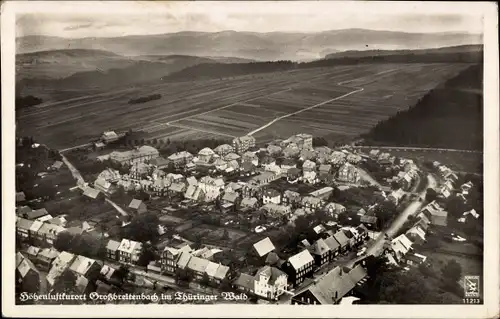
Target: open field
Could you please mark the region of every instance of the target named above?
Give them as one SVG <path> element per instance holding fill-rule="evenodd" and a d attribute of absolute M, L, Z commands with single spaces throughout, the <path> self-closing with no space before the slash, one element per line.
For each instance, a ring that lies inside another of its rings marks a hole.
<path fill-rule="evenodd" d="M 468 64 L 363 64 L 250 75 L 231 78 L 172 83 L 157 83 L 146 86 L 129 88 L 58 102 L 47 102 L 33 108 L 19 111 L 17 115 L 18 134 L 36 136 L 50 147 L 63 148 L 85 143 L 106 130 L 143 130 L 148 133 L 148 138 L 167 139 L 183 139 L 240 136 L 262 128 L 254 134 L 258 142 L 265 142 L 277 137 L 285 137 L 298 132 L 305 132 L 319 136 L 340 137 L 354 137 L 366 131 L 380 120 L 409 107 L 430 89 L 464 69 Z M 127 103 L 131 98 L 153 94 L 162 94 L 161 99 L 141 104 L 131 105 Z"/>

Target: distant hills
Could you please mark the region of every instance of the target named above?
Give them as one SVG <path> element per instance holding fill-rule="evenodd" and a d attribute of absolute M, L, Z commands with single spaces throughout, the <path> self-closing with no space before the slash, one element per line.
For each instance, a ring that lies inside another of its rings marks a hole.
<path fill-rule="evenodd" d="M 329 55 L 330 58 L 307 62 L 278 61 L 272 62 L 259 62 L 251 63 L 219 65 L 211 63 L 199 64 L 191 66 L 163 77 L 164 80 L 171 81 L 185 81 L 206 78 L 219 78 L 258 73 L 262 73 L 282 71 L 319 67 L 331 67 L 339 65 L 346 65 L 368 63 L 481 63 L 483 59 L 483 54 L 482 45 L 474 46 L 461 46 L 446 48 L 419 50 L 380 50 L 376 51 L 372 55 L 369 50 L 365 55 L 358 51 L 351 53 L 348 52 L 344 57 L 343 53 Z"/>
<path fill-rule="evenodd" d="M 386 120 L 380 122 L 368 133 L 363 136 L 367 145 L 401 145 L 408 146 L 476 150 L 483 150 L 483 65 L 474 65 L 465 70 L 455 77 L 450 79 L 442 85 L 432 90 L 417 102 L 418 103 L 406 111 L 402 111 Z"/>
<path fill-rule="evenodd" d="M 345 29 L 311 33 L 292 33 L 276 32 L 264 33 L 225 31 L 212 33 L 208 32 L 184 32 L 154 35 L 127 36 L 108 38 L 90 38 L 70 39 L 57 37 L 39 36 L 24 36 L 16 39 L 17 53 L 25 53 L 39 51 L 69 49 L 93 49 L 109 51 L 126 56 L 161 55 L 183 55 L 207 57 L 237 57 L 247 59 L 265 61 L 281 60 L 308 61 L 323 58 L 329 54 L 341 51 L 356 50 L 382 50 L 432 48 L 470 44 L 482 44 L 482 35 L 465 33 L 412 33 L 358 29 Z"/>
<path fill-rule="evenodd" d="M 434 54 L 465 54 L 463 53 L 472 54 L 477 53 L 482 55 L 483 49 L 483 45 L 479 44 L 474 44 L 470 45 L 465 45 L 445 47 L 425 49 L 405 50 L 352 50 L 340 52 L 329 54 L 324 57 L 327 59 L 350 58 L 373 57 L 389 56 L 398 55 L 408 55 L 410 54 L 416 56 Z"/>
<path fill-rule="evenodd" d="M 109 51 L 90 49 L 62 49 L 60 50 L 51 50 L 20 54 L 16 54 L 17 81 L 24 79 L 57 79 L 70 77 L 77 73 L 88 72 L 104 74 L 122 69 L 122 75 L 125 76 L 131 71 L 136 72 L 139 67 L 145 67 L 147 71 L 156 70 L 162 75 L 177 71 L 190 66 L 203 63 L 235 63 L 252 62 L 253 60 L 234 57 L 223 57 L 207 58 L 194 56 L 176 55 L 148 55 L 129 57 L 117 54 Z M 79 74 L 76 78 L 82 79 Z"/>

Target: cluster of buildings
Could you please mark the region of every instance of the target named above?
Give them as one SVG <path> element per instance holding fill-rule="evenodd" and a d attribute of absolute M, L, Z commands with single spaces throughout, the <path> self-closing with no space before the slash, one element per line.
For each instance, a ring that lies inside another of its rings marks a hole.
<path fill-rule="evenodd" d="M 271 300 L 279 298 L 282 294 L 286 293 L 294 295 L 291 303 L 316 304 L 314 300 L 301 300 L 305 291 L 323 290 L 338 289 L 343 285 L 336 282 L 332 279 L 341 275 L 332 276 L 332 271 L 312 282 L 307 283 L 308 279 L 312 278 L 314 273 L 322 269 L 340 255 L 359 247 L 368 236 L 366 228 L 362 226 L 355 228 L 350 227 L 339 229 L 335 231 L 327 231 L 321 224 L 313 229 L 320 237 L 311 244 L 306 238 L 299 246 L 301 251 L 286 259 L 281 259 L 271 240 L 267 237 L 253 245 L 255 255 L 266 264 L 253 274 L 241 273 L 234 279 L 233 284 L 236 289 Z M 367 276 L 365 270 L 360 266 L 348 271 L 360 272 L 359 277 L 351 278 L 350 288 L 339 294 L 337 299 L 322 299 L 316 303 L 321 304 L 336 304 L 357 284 Z M 291 293 L 292 289 L 307 286 L 303 291 L 295 291 Z"/>
<path fill-rule="evenodd" d="M 387 179 L 388 182 L 397 182 L 398 184 L 403 190 L 408 191 L 418 178 L 418 168 L 416 164 L 410 159 L 401 159 L 400 164 L 399 164 L 392 167 L 401 170 L 396 175 L 391 178 Z"/>

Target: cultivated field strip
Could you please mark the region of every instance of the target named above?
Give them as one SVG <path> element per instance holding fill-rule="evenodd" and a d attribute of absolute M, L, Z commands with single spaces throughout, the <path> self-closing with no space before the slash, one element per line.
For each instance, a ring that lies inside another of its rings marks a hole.
<path fill-rule="evenodd" d="M 17 113 L 19 134 L 40 136 L 42 142 L 59 149 L 84 143 L 106 130 L 145 130 L 151 139 L 185 139 L 197 136 L 229 137 L 243 135 L 262 127 L 275 119 L 297 112 L 302 112 L 282 119 L 254 135 L 259 141 L 279 137 L 286 137 L 291 132 L 308 132 L 312 134 L 354 136 L 368 129 L 380 120 L 412 105 L 425 93 L 467 66 L 463 64 L 366 64 L 358 65 L 298 70 L 211 80 L 171 83 L 157 83 L 142 87 L 128 88 L 60 102 L 44 103 L 41 107 Z M 128 104 L 128 99 L 151 94 L 162 94 L 161 99 L 141 104 Z M 361 91 L 342 97 L 350 92 L 357 90 L 357 86 L 363 87 Z M 324 102 L 343 97 L 328 103 Z M 316 105 L 313 109 L 304 110 Z"/>

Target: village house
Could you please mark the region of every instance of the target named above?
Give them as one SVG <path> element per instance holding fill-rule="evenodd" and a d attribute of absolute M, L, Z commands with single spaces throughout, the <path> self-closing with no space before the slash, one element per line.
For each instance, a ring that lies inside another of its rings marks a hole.
<path fill-rule="evenodd" d="M 339 230 L 333 234 L 334 239 L 339 243 L 339 253 L 342 254 L 346 252 L 350 248 L 349 245 L 349 239 L 342 230 Z"/>
<path fill-rule="evenodd" d="M 60 278 L 65 272 L 69 270 L 69 268 L 76 256 L 73 254 L 63 251 L 56 258 L 53 262 L 49 272 L 46 277 L 46 280 L 48 284 L 49 288 L 53 288 L 58 283 Z"/>
<path fill-rule="evenodd" d="M 130 203 L 128 207 L 130 209 L 135 213 L 138 214 L 142 214 L 147 212 L 147 208 L 145 203 L 142 201 L 137 199 L 133 199 Z"/>
<path fill-rule="evenodd" d="M 284 157 L 290 159 L 298 157 L 301 151 L 301 150 L 295 143 L 291 143 L 285 147 L 282 152 Z"/>
<path fill-rule="evenodd" d="M 269 155 L 273 156 L 277 156 L 281 154 L 282 150 L 283 149 L 279 146 L 277 145 L 273 145 L 271 144 L 267 146 L 266 150 Z"/>
<path fill-rule="evenodd" d="M 300 204 L 301 200 L 301 196 L 299 193 L 289 190 L 285 190 L 282 197 L 282 202 L 284 205 L 288 205 L 294 207 L 295 207 Z"/>
<path fill-rule="evenodd" d="M 234 152 L 234 148 L 231 145 L 227 144 L 223 144 L 218 146 L 214 149 L 214 151 L 215 153 L 222 157 L 230 153 L 232 153 Z"/>
<path fill-rule="evenodd" d="M 40 291 L 40 274 L 38 270 L 32 262 L 21 253 L 17 251 L 16 256 L 16 276 L 15 278 L 19 281 L 17 282 L 20 286 L 20 291 L 18 292 L 34 293 L 38 294 Z"/>
<path fill-rule="evenodd" d="M 244 136 L 235 138 L 232 142 L 233 149 L 234 149 L 236 153 L 241 154 L 245 152 L 249 149 L 253 147 L 255 147 L 256 141 L 254 137 L 250 135 L 246 135 Z"/>
<path fill-rule="evenodd" d="M 171 161 L 161 156 L 158 157 L 153 159 L 149 161 L 149 164 L 155 169 L 161 170 L 162 169 L 168 168 L 170 162 Z"/>
<path fill-rule="evenodd" d="M 275 247 L 268 236 L 253 245 L 254 250 L 257 254 L 257 256 L 261 258 L 264 257 L 271 252 L 275 251 Z"/>
<path fill-rule="evenodd" d="M 253 290 L 256 295 L 265 298 L 269 300 L 276 300 L 284 293 L 287 288 L 287 283 L 288 279 L 286 273 L 274 267 L 264 266 L 257 271 L 254 277 L 254 285 L 255 285 Z"/>
<path fill-rule="evenodd" d="M 202 188 L 201 188 L 196 185 L 188 185 L 186 192 L 185 191 L 184 196 L 187 200 L 194 201 L 199 201 L 201 202 L 205 200 L 205 194 Z"/>
<path fill-rule="evenodd" d="M 330 261 L 330 256 L 331 252 L 329 247 L 326 243 L 321 237 L 320 239 L 316 240 L 311 246 L 307 247 L 307 248 L 314 258 L 316 267 L 319 268 L 321 267 Z"/>
<path fill-rule="evenodd" d="M 303 163 L 302 168 L 302 169 L 305 175 L 306 172 L 311 172 L 316 170 L 316 164 L 313 162 L 309 160 L 307 160 Z"/>
<path fill-rule="evenodd" d="M 127 239 L 122 239 L 122 240 L 119 247 L 118 248 L 118 252 L 119 262 L 127 264 L 130 263 L 135 264 L 139 259 L 139 257 L 142 251 L 142 243 Z"/>
<path fill-rule="evenodd" d="M 387 197 L 388 200 L 392 202 L 396 205 L 399 205 L 400 203 L 400 202 L 405 194 L 405 193 L 401 188 L 392 192 Z"/>
<path fill-rule="evenodd" d="M 462 194 L 467 195 L 468 195 L 468 194 L 470 190 L 473 186 L 473 183 L 470 181 L 468 181 L 468 182 L 461 185 L 460 187 Z"/>
<path fill-rule="evenodd" d="M 17 218 L 16 223 L 16 233 L 18 237 L 21 241 L 28 241 L 30 238 L 30 233 L 29 231 L 34 222 L 34 221 L 23 218 Z"/>
<path fill-rule="evenodd" d="M 242 176 L 246 176 L 246 177 L 255 175 L 257 172 L 256 167 L 252 162 L 246 161 L 241 164 L 239 169 L 241 177 Z"/>
<path fill-rule="evenodd" d="M 289 282 L 292 287 L 296 287 L 302 283 L 306 277 L 308 277 L 312 275 L 314 268 L 314 258 L 307 249 L 305 249 L 299 253 L 289 258 L 283 266 L 284 273 L 287 273 Z"/>
<path fill-rule="evenodd" d="M 458 219 L 458 222 L 465 223 L 469 218 L 469 216 L 471 216 L 475 218 L 476 220 L 480 217 L 479 213 L 477 213 L 475 209 L 471 209 L 471 210 L 465 212 L 461 215 L 463 216 Z"/>
<path fill-rule="evenodd" d="M 324 200 L 330 197 L 330 196 L 333 192 L 333 188 L 328 186 L 327 186 L 312 192 L 308 195 Z"/>
<path fill-rule="evenodd" d="M 228 165 L 228 164 L 224 159 L 220 158 L 217 158 L 213 163 L 214 166 L 217 171 L 225 171 L 227 169 Z"/>
<path fill-rule="evenodd" d="M 158 157 L 159 153 L 158 150 L 150 146 L 145 145 L 132 150 L 121 152 L 117 151 L 113 151 L 113 152 L 109 154 L 109 159 L 114 162 L 122 164 L 126 164 L 131 165 L 135 163 L 148 161 Z"/>
<path fill-rule="evenodd" d="M 300 149 L 312 149 L 312 142 L 313 138 L 312 135 L 308 134 L 296 134 L 298 135 L 294 135 L 287 139 L 281 142 L 281 146 L 287 146 L 285 145 L 295 144 Z"/>
<path fill-rule="evenodd" d="M 324 178 L 331 175 L 332 173 L 332 165 L 328 164 L 321 164 L 318 169 L 320 178 Z"/>
<path fill-rule="evenodd" d="M 296 181 L 300 178 L 301 178 L 302 174 L 301 170 L 297 168 L 293 167 L 294 168 L 288 169 L 287 174 L 287 180 L 292 183 Z"/>
<path fill-rule="evenodd" d="M 262 201 L 263 199 L 263 204 L 273 203 L 274 204 L 280 204 L 281 202 L 281 194 L 276 190 L 271 188 L 266 190 L 265 191 L 264 189 Z"/>
<path fill-rule="evenodd" d="M 204 193 L 205 199 L 207 201 L 212 201 L 216 199 L 220 194 L 220 193 L 224 188 L 225 184 L 223 180 L 224 179 L 218 178 L 216 179 L 209 176 L 205 176 L 199 179 L 198 186 Z"/>
<path fill-rule="evenodd" d="M 331 164 L 335 167 L 337 168 L 345 164 L 346 162 L 346 154 L 340 151 L 333 151 L 330 155 L 328 161 Z"/>
<path fill-rule="evenodd" d="M 215 154 L 215 152 L 211 149 L 207 147 L 205 148 L 204 148 L 198 152 L 198 161 L 200 161 L 204 163 L 209 163 L 212 159 L 212 158 Z"/>
<path fill-rule="evenodd" d="M 167 192 L 168 196 L 172 198 L 176 198 L 183 197 L 183 195 L 185 192 L 186 188 L 187 188 L 185 183 L 172 183 L 168 188 Z"/>
<path fill-rule="evenodd" d="M 166 195 L 167 190 L 171 183 L 165 178 L 161 177 L 154 180 L 152 187 L 153 191 L 153 194 L 154 192 L 155 196 L 159 196 L 162 197 Z"/>
<path fill-rule="evenodd" d="M 47 221 L 48 223 L 56 225 L 63 227 L 67 227 L 66 226 L 68 222 L 66 218 L 66 215 L 59 215 Z"/>
<path fill-rule="evenodd" d="M 395 260 L 399 262 L 403 260 L 404 257 L 412 248 L 413 243 L 407 238 L 405 234 L 402 234 L 392 240 L 390 244 L 390 248 L 388 248 L 388 252 L 392 255 Z"/>
<path fill-rule="evenodd" d="M 48 272 L 51 268 L 53 263 L 59 255 L 61 253 L 52 247 L 48 248 L 40 249 L 37 255 L 36 256 L 36 263 L 39 267 L 41 270 L 46 271 Z"/>
<path fill-rule="evenodd" d="M 253 294 L 255 289 L 254 276 L 249 275 L 245 273 L 241 273 L 233 282 L 232 285 L 235 289 L 244 293 Z"/>
<path fill-rule="evenodd" d="M 438 226 L 447 226 L 447 220 L 448 212 L 441 208 L 439 204 L 435 201 L 433 201 L 427 205 L 421 210 L 421 214 L 423 214 L 430 220 L 431 224 Z"/>
<path fill-rule="evenodd" d="M 192 252 L 192 248 L 188 244 L 175 247 L 168 247 L 170 246 L 165 247 L 162 253 L 160 261 L 161 269 L 164 272 L 169 275 L 174 275 L 177 268 L 177 262 L 181 255 L 181 254 L 186 253 L 188 254 Z"/>
<path fill-rule="evenodd" d="M 330 305 L 339 304 L 343 298 L 347 296 L 357 285 L 362 284 L 367 276 L 366 270 L 359 264 L 351 269 L 345 267 L 337 266 L 325 275 L 315 280 L 313 284 L 309 286 L 304 290 L 299 292 L 293 297 L 291 302 L 292 304 L 307 305 Z"/>
<path fill-rule="evenodd" d="M 256 176 L 252 177 L 250 181 L 248 182 L 250 183 L 257 186 L 261 186 L 266 185 L 275 180 L 279 179 L 279 175 L 276 175 L 270 172 L 267 172 L 265 171 Z"/>
<path fill-rule="evenodd" d="M 250 197 L 247 197 L 243 198 L 240 204 L 241 209 L 247 209 L 245 210 L 256 208 L 258 207 L 258 200 L 254 197 L 248 198 Z"/>
<path fill-rule="evenodd" d="M 412 252 L 409 252 L 405 257 L 405 261 L 406 265 L 411 266 L 417 266 L 423 263 L 427 260 L 427 256 L 424 256 L 424 255 Z"/>
<path fill-rule="evenodd" d="M 258 157 L 255 153 L 247 151 L 248 152 L 243 153 L 242 157 L 241 159 L 242 163 L 251 163 L 255 166 L 258 166 L 259 162 Z"/>
<path fill-rule="evenodd" d="M 193 155 L 190 153 L 186 151 L 182 151 L 173 154 L 167 157 L 167 160 L 176 168 L 184 167 L 185 166 L 193 160 Z"/>
<path fill-rule="evenodd" d="M 359 164 L 362 160 L 362 157 L 360 155 L 352 153 L 349 153 L 346 158 L 347 162 L 351 164 L 355 165 Z"/>
<path fill-rule="evenodd" d="M 20 206 L 16 207 L 16 215 L 19 217 L 27 218 L 28 215 L 26 215 L 32 211 L 32 209 L 28 206 Z"/>
<path fill-rule="evenodd" d="M 111 260 L 116 261 L 118 261 L 119 260 L 118 249 L 120 246 L 120 242 L 113 240 L 109 240 L 106 245 L 106 257 Z"/>
<path fill-rule="evenodd" d="M 364 215 L 360 217 L 360 221 L 367 229 L 372 230 L 378 230 L 379 228 L 378 219 L 375 215 L 371 215 L 367 213 L 367 214 Z"/>
<path fill-rule="evenodd" d="M 338 180 L 342 182 L 353 183 L 358 183 L 360 179 L 360 176 L 358 171 L 356 167 L 348 163 L 345 163 L 345 164 L 341 166 L 338 172 Z"/>
<path fill-rule="evenodd" d="M 84 190 L 83 195 L 86 199 L 91 201 L 93 200 L 104 201 L 105 197 L 104 193 L 96 189 L 89 186 L 86 186 Z"/>
<path fill-rule="evenodd" d="M 277 176 L 283 176 L 283 174 L 286 174 L 286 171 L 282 170 L 282 168 L 274 162 L 271 162 L 273 163 L 264 166 L 264 170 L 272 173 Z"/>
<path fill-rule="evenodd" d="M 94 182 L 94 187 L 95 189 L 104 193 L 110 194 L 114 192 L 115 190 L 112 184 L 109 182 L 101 178 L 97 178 Z"/>
<path fill-rule="evenodd" d="M 38 231 L 38 238 L 44 241 L 50 245 L 53 245 L 57 237 L 61 232 L 65 231 L 65 228 L 60 226 L 47 223 L 43 223 L 43 224 Z"/>
<path fill-rule="evenodd" d="M 279 165 L 282 170 L 282 172 L 287 172 L 291 169 L 293 168 L 297 168 L 297 164 L 294 159 L 288 158 L 283 158 L 279 164 Z"/>
<path fill-rule="evenodd" d="M 73 261 L 69 269 L 76 274 L 82 276 L 91 281 L 95 280 L 99 277 L 100 271 L 102 266 L 96 260 L 79 255 L 73 260 Z"/>
<path fill-rule="evenodd" d="M 338 216 L 338 215 L 343 213 L 346 212 L 346 208 L 342 205 L 337 203 L 329 202 L 331 203 L 326 204 L 325 209 L 330 215 L 339 217 Z"/>
<path fill-rule="evenodd" d="M 291 207 L 289 206 L 282 205 L 271 203 L 269 203 L 262 206 L 262 209 L 268 213 L 277 217 L 291 214 Z"/>
<path fill-rule="evenodd" d="M 305 182 L 310 184 L 313 185 L 319 182 L 318 173 L 317 175 L 316 171 L 305 171 L 303 174 L 302 180 Z"/>
<path fill-rule="evenodd" d="M 299 160 L 303 161 L 310 160 L 315 160 L 316 158 L 316 154 L 313 149 L 302 149 L 299 155 Z"/>
<path fill-rule="evenodd" d="M 107 132 L 103 132 L 101 136 L 101 141 L 105 143 L 105 144 L 109 144 L 110 143 L 118 140 L 119 138 L 119 136 L 115 133 L 117 132 L 111 131 L 105 131 Z"/>
<path fill-rule="evenodd" d="M 301 203 L 301 207 L 306 209 L 314 211 L 320 209 L 324 206 L 324 201 L 320 198 L 315 197 L 311 196 L 306 196 L 302 198 Z"/>
<path fill-rule="evenodd" d="M 33 220 L 37 220 L 42 217 L 49 215 L 48 211 L 44 208 L 39 209 L 33 210 L 25 214 L 26 215 L 22 217 L 24 217 L 27 219 Z"/>

